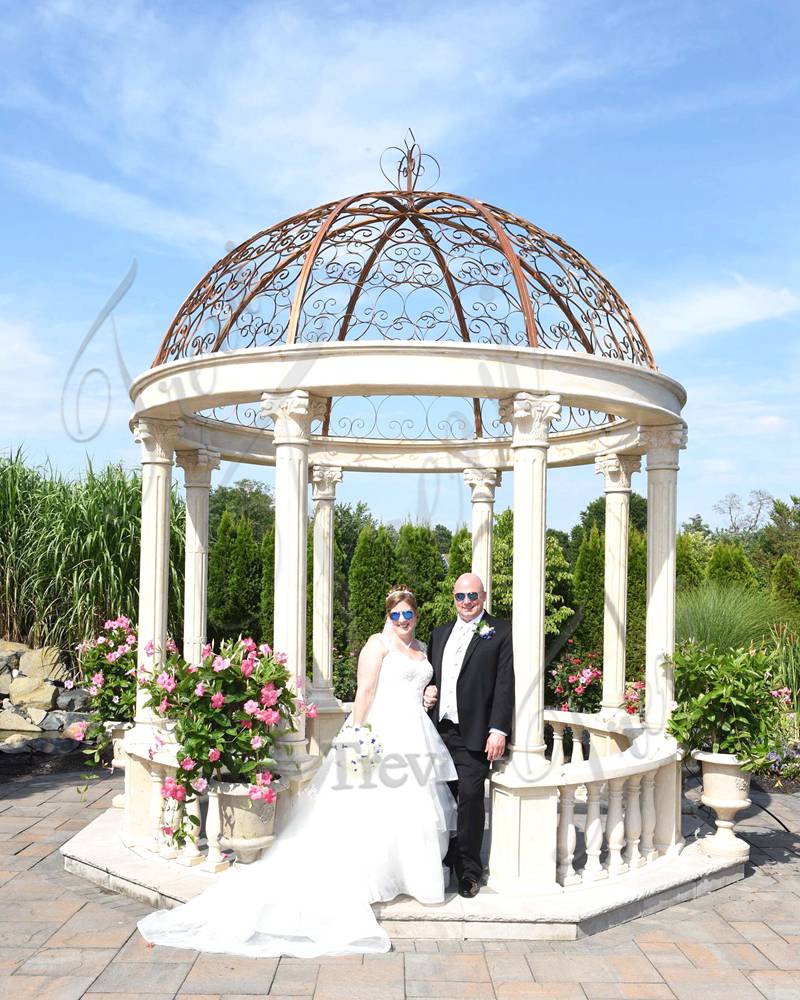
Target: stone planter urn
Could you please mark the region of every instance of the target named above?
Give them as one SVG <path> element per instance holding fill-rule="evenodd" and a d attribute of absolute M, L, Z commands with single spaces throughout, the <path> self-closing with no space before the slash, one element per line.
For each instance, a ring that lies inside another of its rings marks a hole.
<path fill-rule="evenodd" d="M 750 849 L 748 844 L 735 835 L 733 828 L 735 815 L 750 805 L 748 794 L 750 783 L 750 774 L 741 768 L 738 758 L 731 754 L 706 752 L 694 750 L 691 756 L 702 764 L 703 791 L 701 797 L 701 802 L 715 811 L 717 832 L 701 841 L 702 850 L 709 855 L 744 860 L 749 857 Z"/>
<path fill-rule="evenodd" d="M 251 801 L 248 795 L 249 783 L 216 781 L 209 784 L 209 810 L 206 822 L 206 832 L 210 850 L 216 834 L 219 847 L 234 851 L 238 864 L 248 864 L 258 860 L 274 838 L 276 803 L 268 803 L 263 800 Z M 276 777 L 270 786 L 279 794 L 288 789 L 288 783 Z M 219 830 L 217 835 L 217 816 L 219 824 Z"/>

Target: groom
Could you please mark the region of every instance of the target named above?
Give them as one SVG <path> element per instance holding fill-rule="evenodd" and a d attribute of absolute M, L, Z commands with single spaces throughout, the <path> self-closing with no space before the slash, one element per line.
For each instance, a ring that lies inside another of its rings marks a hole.
<path fill-rule="evenodd" d="M 483 869 L 480 853 L 485 822 L 484 787 L 490 764 L 504 754 L 511 728 L 514 700 L 514 681 L 511 624 L 485 613 L 486 592 L 479 577 L 471 573 L 460 576 L 455 583 L 453 593 L 457 618 L 433 630 L 427 655 L 433 667 L 432 683 L 424 690 L 423 701 L 453 759 L 459 779 L 449 784 L 458 804 L 457 835 L 451 842 L 444 863 L 456 870 L 459 895 L 470 899 L 478 893 Z"/>

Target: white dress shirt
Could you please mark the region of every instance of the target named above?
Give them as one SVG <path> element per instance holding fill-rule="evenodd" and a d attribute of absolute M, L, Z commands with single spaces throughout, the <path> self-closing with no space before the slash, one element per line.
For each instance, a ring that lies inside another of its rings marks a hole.
<path fill-rule="evenodd" d="M 475 633 L 476 626 L 483 616 L 483 612 L 476 618 L 467 622 L 458 617 L 443 650 L 440 701 L 440 719 L 448 719 L 457 725 L 459 721 L 456 692 L 458 678 L 466 651 Z"/>

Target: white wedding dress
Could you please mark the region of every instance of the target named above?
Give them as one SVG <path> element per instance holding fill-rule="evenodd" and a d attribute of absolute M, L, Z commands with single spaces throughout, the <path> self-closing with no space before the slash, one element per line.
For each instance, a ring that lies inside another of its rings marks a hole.
<path fill-rule="evenodd" d="M 310 956 L 389 951 L 391 940 L 375 919 L 370 904 L 407 894 L 426 904 L 442 903 L 444 896 L 443 857 L 456 822 L 456 805 L 445 782 L 457 779 L 452 759 L 422 705 L 422 694 L 433 673 L 428 659 L 412 660 L 397 649 L 386 651 L 367 719 L 384 750 L 382 763 L 363 784 L 337 766 L 337 750 L 331 749 L 308 787 L 298 796 L 290 817 L 260 861 L 231 868 L 203 893 L 176 909 L 153 912 L 137 924 L 145 939 L 154 944 L 247 956 Z"/>

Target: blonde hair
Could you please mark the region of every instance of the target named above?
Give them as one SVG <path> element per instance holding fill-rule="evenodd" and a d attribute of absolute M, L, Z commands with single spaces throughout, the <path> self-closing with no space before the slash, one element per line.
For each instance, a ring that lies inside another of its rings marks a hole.
<path fill-rule="evenodd" d="M 400 603 L 407 602 L 416 613 L 418 609 L 415 596 L 411 590 L 404 586 L 398 586 L 391 589 L 387 595 L 385 601 L 385 610 L 387 615 Z"/>

